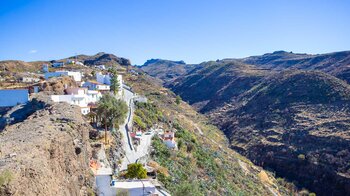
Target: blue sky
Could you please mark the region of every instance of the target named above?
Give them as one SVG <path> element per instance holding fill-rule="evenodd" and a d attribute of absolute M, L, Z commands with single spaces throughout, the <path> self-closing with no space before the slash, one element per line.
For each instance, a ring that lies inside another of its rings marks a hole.
<path fill-rule="evenodd" d="M 183 60 L 189 63 L 197 63 L 208 60 L 213 60 L 231 57 L 243 57 L 281 50 L 306 53 L 325 53 L 335 51 L 350 50 L 350 1 L 342 0 L 245 0 L 238 1 L 231 0 L 0 0 L 0 60 L 15 59 L 28 61 L 37 60 L 49 60 L 62 58 L 79 54 L 94 54 L 101 51 L 107 52 L 131 59 L 133 64 L 142 64 L 149 58 L 160 58 L 174 60 Z"/>

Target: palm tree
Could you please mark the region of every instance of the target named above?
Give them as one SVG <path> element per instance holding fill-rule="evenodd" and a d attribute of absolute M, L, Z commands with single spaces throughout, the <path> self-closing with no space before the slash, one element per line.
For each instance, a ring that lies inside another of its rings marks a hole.
<path fill-rule="evenodd" d="M 107 93 L 99 100 L 97 110 L 97 115 L 99 116 L 99 120 L 103 125 L 104 123 L 105 131 L 105 142 L 107 145 L 107 129 L 116 127 L 119 128 L 119 125 L 122 123 L 126 116 L 128 110 L 125 102 L 116 98 L 110 94 Z"/>

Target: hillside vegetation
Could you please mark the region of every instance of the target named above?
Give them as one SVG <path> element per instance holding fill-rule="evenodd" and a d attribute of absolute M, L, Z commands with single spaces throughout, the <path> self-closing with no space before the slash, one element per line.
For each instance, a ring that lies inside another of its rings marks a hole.
<path fill-rule="evenodd" d="M 257 164 L 274 169 L 278 175 L 286 177 L 291 180 L 297 180 L 299 187 L 306 187 L 322 195 L 332 194 L 339 195 L 349 192 L 350 174 L 349 166 L 350 156 L 349 150 L 350 142 L 350 88 L 348 84 L 336 78 L 320 72 L 288 71 L 267 78 L 260 84 L 240 96 L 235 104 L 223 108 L 210 114 L 212 118 L 223 129 L 230 140 L 232 147 L 247 156 Z"/>
<path fill-rule="evenodd" d="M 165 123 L 164 129 L 172 128 L 176 130 L 176 141 L 179 149 L 175 151 L 167 148 L 160 139 L 154 138 L 152 144 L 153 148 L 152 157 L 155 165 L 159 165 L 160 174 L 158 176 L 159 180 L 175 195 L 260 195 L 287 194 L 295 189 L 287 190 L 286 188 L 279 186 L 276 179 L 269 173 L 256 166 L 246 159 L 228 147 L 228 142 L 222 132 L 208 122 L 205 117 L 195 112 L 190 106 L 183 102 L 176 104 L 176 96 L 170 91 L 160 86 L 151 78 L 147 76 L 136 77 L 128 76 L 126 78 L 128 84 L 132 86 L 133 90 L 139 94 L 147 96 L 150 104 L 143 104 L 139 106 L 143 114 L 136 112 L 136 116 L 141 116 L 142 122 L 148 125 L 147 121 L 152 121 L 152 123 Z M 142 117 L 144 113 L 147 117 Z M 266 176 L 261 179 L 261 175 Z"/>
<path fill-rule="evenodd" d="M 193 71 L 184 77 L 180 77 L 172 84 L 168 85 L 173 91 L 194 106 L 200 110 L 198 111 L 205 113 L 217 108 L 221 107 L 252 87 L 259 82 L 259 80 L 269 74 L 264 70 L 258 69 L 257 67 L 249 65 L 233 60 L 229 60 L 225 61 L 213 61 L 200 64 L 202 68 Z"/>
<path fill-rule="evenodd" d="M 170 83 L 164 82 L 169 87 L 184 100 L 209 117 L 209 119 L 221 129 L 229 139 L 231 147 L 245 155 L 256 164 L 272 170 L 279 176 L 284 177 L 294 182 L 300 188 L 304 187 L 314 191 L 319 195 L 345 195 L 349 193 L 350 181 L 349 173 L 350 147 L 349 139 L 350 122 L 349 85 L 350 51 L 313 55 L 280 51 L 267 54 L 239 59 L 228 59 L 205 62 L 195 66 L 196 68 L 181 75 Z"/>

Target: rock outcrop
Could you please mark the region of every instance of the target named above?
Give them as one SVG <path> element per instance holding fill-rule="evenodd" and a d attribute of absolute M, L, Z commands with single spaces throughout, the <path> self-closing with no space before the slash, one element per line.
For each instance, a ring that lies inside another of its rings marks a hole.
<path fill-rule="evenodd" d="M 82 116 L 78 107 L 61 103 L 57 104 L 49 105 L 45 108 L 34 113 L 22 122 L 6 127 L 0 136 L 0 195 L 87 195 L 87 193 L 92 191 L 93 183 L 93 178 L 89 168 L 89 160 L 91 153 L 89 139 L 89 130 L 92 129 Z"/>

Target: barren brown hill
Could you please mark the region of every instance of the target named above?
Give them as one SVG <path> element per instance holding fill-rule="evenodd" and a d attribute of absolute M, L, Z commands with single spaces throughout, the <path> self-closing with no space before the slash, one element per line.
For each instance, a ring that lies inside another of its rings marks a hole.
<path fill-rule="evenodd" d="M 291 69 L 308 70 L 317 70 L 325 72 L 347 81 L 349 84 L 350 80 L 350 51 L 335 52 L 331 53 L 323 54 L 312 55 L 308 54 L 301 54 L 289 52 L 281 51 L 277 51 L 272 53 L 268 53 L 260 56 L 254 56 L 242 59 L 239 60 L 246 63 L 255 65 L 259 67 L 272 69 L 279 70 Z"/>
<path fill-rule="evenodd" d="M 130 60 L 122 57 L 118 57 L 113 54 L 103 53 L 105 52 L 101 52 L 94 55 L 79 55 L 70 57 L 62 60 L 65 61 L 68 59 L 81 61 L 82 62 L 86 65 L 92 66 L 93 65 L 104 65 L 109 66 L 114 65 L 127 66 L 131 65 Z"/>
<path fill-rule="evenodd" d="M 262 82 L 237 98 L 236 102 L 225 106 L 210 114 L 211 118 L 223 129 L 230 140 L 232 147 L 247 156 L 258 165 L 274 169 L 276 174 L 297 182 L 300 187 L 305 187 L 315 192 L 319 195 L 347 195 L 350 191 L 350 169 L 348 164 L 350 160 L 350 87 L 346 82 L 321 72 L 287 71 L 268 77 Z"/>
<path fill-rule="evenodd" d="M 269 74 L 266 70 L 260 69 L 254 66 L 250 65 L 234 60 L 226 60 L 222 61 L 212 61 L 200 64 L 196 70 L 192 70 L 187 76 L 180 77 L 172 83 L 168 84 L 169 87 L 186 101 L 198 108 L 200 112 L 205 113 L 217 108 L 221 107 L 227 103 L 231 102 L 236 97 L 248 90 L 255 85 L 265 76 Z"/>
<path fill-rule="evenodd" d="M 36 112 L 30 116 L 23 122 L 8 126 L 0 135 L 0 195 L 26 195 L 30 196 L 39 195 L 87 195 L 93 185 L 93 177 L 89 171 L 89 158 L 91 154 L 89 140 L 89 131 L 91 127 L 83 118 L 78 107 L 63 104 L 54 104 Z"/>

